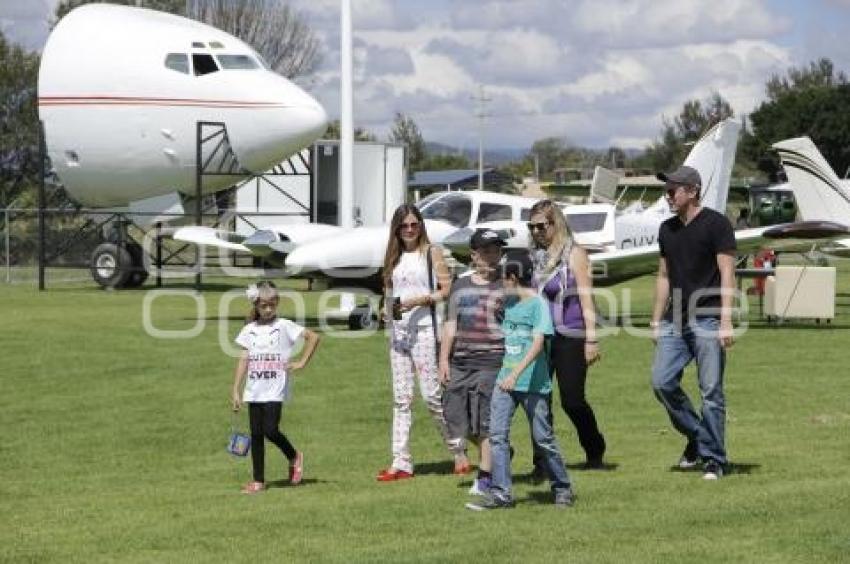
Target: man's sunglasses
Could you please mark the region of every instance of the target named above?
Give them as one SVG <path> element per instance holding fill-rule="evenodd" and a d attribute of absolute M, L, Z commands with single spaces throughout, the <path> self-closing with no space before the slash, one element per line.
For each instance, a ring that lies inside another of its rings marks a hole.
<path fill-rule="evenodd" d="M 528 230 L 532 232 L 540 230 L 545 230 L 549 225 L 553 225 L 551 221 L 544 222 L 528 222 L 527 225 Z"/>

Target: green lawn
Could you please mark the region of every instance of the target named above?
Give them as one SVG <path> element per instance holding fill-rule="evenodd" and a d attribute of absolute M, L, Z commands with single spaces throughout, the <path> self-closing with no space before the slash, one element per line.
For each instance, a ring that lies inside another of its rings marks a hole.
<path fill-rule="evenodd" d="M 103 292 L 85 283 L 52 283 L 44 294 L 22 284 L 0 286 L 2 370 L 0 465 L 0 559 L 5 561 L 166 562 L 316 561 L 683 562 L 850 562 L 850 268 L 842 266 L 838 318 L 828 327 L 799 323 L 779 328 L 765 326 L 754 312 L 750 329 L 730 354 L 727 371 L 728 447 L 734 471 L 718 483 L 703 482 L 698 474 L 670 470 L 684 446 L 648 387 L 652 343 L 624 333 L 603 340 L 604 360 L 590 372 L 589 394 L 609 444 L 610 472 L 571 471 L 579 501 L 572 510 L 555 511 L 545 488 L 523 479 L 531 467 L 527 431 L 519 416 L 515 419 L 517 508 L 483 515 L 464 510 L 469 480 L 450 476 L 451 465 L 422 406 L 417 404 L 413 435 L 417 477 L 407 482 L 378 484 L 373 475 L 390 461 L 391 390 L 385 338 L 380 335 L 354 339 L 327 334 L 311 366 L 296 378 L 293 402 L 285 410 L 284 428 L 306 459 L 305 485 L 293 488 L 280 483 L 260 496 L 240 496 L 238 487 L 249 478 L 249 462 L 224 452 L 230 424 L 228 401 L 234 363 L 218 346 L 219 321 L 230 338 L 237 333 L 248 303 L 238 299 L 221 319 L 217 303 L 228 287 L 226 280 L 205 293 L 204 329 L 197 338 L 153 339 L 143 330 L 142 309 L 147 291 Z M 189 329 L 200 317 L 191 298 L 180 296 L 156 299 L 151 320 L 160 329 Z M 574 430 L 559 410 L 555 426 L 570 466 L 582 461 Z M 639 322 L 645 324 L 652 279 L 631 282 Z M 270 450 L 268 477 L 276 481 L 286 473 L 283 458 Z M 314 311 L 317 295 L 308 295 L 308 312 Z M 691 370 L 686 376 L 692 392 L 694 376 Z"/>

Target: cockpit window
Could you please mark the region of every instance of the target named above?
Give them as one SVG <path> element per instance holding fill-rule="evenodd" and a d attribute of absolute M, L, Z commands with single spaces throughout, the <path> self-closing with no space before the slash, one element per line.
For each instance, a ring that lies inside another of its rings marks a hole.
<path fill-rule="evenodd" d="M 424 199 L 417 204 L 421 212 L 424 219 L 429 219 L 447 222 L 456 227 L 464 227 L 468 225 L 471 214 L 472 204 L 470 200 L 467 196 L 456 193 L 441 194 L 436 198 L 429 197 Z"/>
<path fill-rule="evenodd" d="M 224 46 L 221 42 L 217 41 L 210 41 L 209 44 L 210 48 L 218 48 L 216 49 L 224 48 Z"/>
<path fill-rule="evenodd" d="M 170 53 L 166 55 L 165 62 L 165 67 L 185 74 L 189 74 L 189 68 L 188 55 L 181 53 Z"/>
<path fill-rule="evenodd" d="M 505 220 L 512 220 L 512 210 L 511 206 L 505 205 L 488 203 L 482 202 L 479 207 L 478 222 L 483 222 Z"/>
<path fill-rule="evenodd" d="M 231 55 L 221 54 L 215 56 L 221 68 L 226 70 L 233 69 L 254 69 L 258 68 L 257 62 L 249 56 L 245 55 Z"/>
<path fill-rule="evenodd" d="M 567 222 L 574 233 L 578 233 L 598 231 L 603 230 L 608 213 L 603 212 L 599 213 L 566 213 Z"/>
<path fill-rule="evenodd" d="M 205 46 L 203 42 L 192 41 L 192 47 L 195 48 L 205 48 Z"/>
<path fill-rule="evenodd" d="M 193 68 L 195 76 L 201 76 L 218 71 L 218 68 L 212 56 L 208 54 L 196 54 L 198 53 L 192 55 Z"/>

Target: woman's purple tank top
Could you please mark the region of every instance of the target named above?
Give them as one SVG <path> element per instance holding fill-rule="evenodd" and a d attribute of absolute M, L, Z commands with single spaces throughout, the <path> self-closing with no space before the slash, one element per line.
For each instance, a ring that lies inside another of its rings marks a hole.
<path fill-rule="evenodd" d="M 574 275 L 567 269 L 559 268 L 558 272 L 548 280 L 542 290 L 542 294 L 547 300 L 556 332 L 562 334 L 577 330 L 584 330 L 585 326 L 581 305 L 577 291 L 577 285 Z M 562 284 L 562 279 L 566 270 L 566 284 Z"/>

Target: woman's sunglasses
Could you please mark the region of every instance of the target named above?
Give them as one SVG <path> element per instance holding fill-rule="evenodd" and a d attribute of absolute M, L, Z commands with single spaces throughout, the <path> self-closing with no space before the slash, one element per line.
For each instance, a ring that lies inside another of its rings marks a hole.
<path fill-rule="evenodd" d="M 527 225 L 528 230 L 532 232 L 545 230 L 549 225 L 553 225 L 551 221 L 547 221 L 545 222 L 528 222 Z"/>
<path fill-rule="evenodd" d="M 414 230 L 418 229 L 420 227 L 420 223 L 418 222 L 413 222 L 409 223 L 403 223 L 399 224 L 398 229 L 401 230 L 408 230 L 406 229 Z"/>

